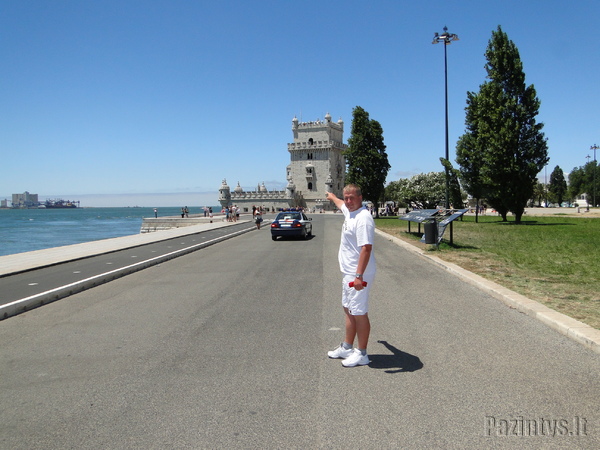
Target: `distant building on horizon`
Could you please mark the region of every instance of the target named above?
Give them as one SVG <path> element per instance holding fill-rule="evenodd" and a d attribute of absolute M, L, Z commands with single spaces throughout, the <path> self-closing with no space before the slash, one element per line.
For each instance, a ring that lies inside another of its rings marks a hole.
<path fill-rule="evenodd" d="M 237 205 L 244 212 L 252 211 L 252 206 L 260 206 L 272 211 L 291 207 L 302 207 L 312 210 L 330 210 L 334 207 L 326 198 L 327 192 L 332 192 L 341 197 L 344 184 L 346 161 L 343 153 L 348 147 L 343 142 L 344 121 L 340 118 L 336 124 L 328 112 L 323 121 L 301 122 L 295 116 L 292 120 L 293 143 L 288 143 L 288 150 L 290 154 L 290 163 L 286 168 L 287 187 L 283 191 L 269 191 L 263 183 L 258 185 L 256 191 L 245 191 L 239 184 L 232 192 L 225 179 L 219 189 L 219 201 L 222 206 Z"/>
<path fill-rule="evenodd" d="M 12 194 L 12 203 L 11 208 L 16 209 L 40 208 L 55 209 L 76 208 L 80 207 L 80 201 L 75 201 L 59 199 L 47 199 L 42 203 L 39 201 L 38 194 L 31 194 L 27 191 L 22 194 Z M 2 200 L 0 207 L 5 208 L 7 200 Z"/>
<path fill-rule="evenodd" d="M 31 194 L 27 191 L 23 192 L 25 193 L 19 194 L 12 194 L 12 208 L 35 208 L 39 206 L 38 194 Z"/>

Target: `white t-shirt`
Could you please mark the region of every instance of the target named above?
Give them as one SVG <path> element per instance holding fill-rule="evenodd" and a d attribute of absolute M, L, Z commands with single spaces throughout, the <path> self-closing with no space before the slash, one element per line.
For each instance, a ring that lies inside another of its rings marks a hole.
<path fill-rule="evenodd" d="M 350 212 L 344 203 L 341 209 L 345 219 L 342 229 L 340 246 L 338 256 L 341 272 L 348 275 L 354 275 L 357 271 L 358 264 L 361 247 L 368 244 L 373 245 L 374 239 L 374 230 L 375 226 L 374 221 L 370 213 L 366 208 L 362 207 L 355 211 Z M 370 257 L 365 273 L 374 273 L 376 269 L 376 265 L 373 250 Z"/>

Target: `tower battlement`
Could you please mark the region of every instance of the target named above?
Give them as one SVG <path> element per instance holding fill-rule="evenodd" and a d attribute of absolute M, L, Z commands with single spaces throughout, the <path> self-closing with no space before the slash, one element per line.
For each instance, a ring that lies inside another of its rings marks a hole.
<path fill-rule="evenodd" d="M 323 121 L 317 119 L 316 121 L 300 122 L 295 116 L 292 121 L 292 127 L 294 142 L 295 143 L 306 141 L 307 142 L 311 139 L 315 141 L 328 141 L 343 142 L 343 133 L 344 123 L 342 119 L 340 118 L 337 123 L 332 122 L 331 117 L 328 112 Z"/>
<path fill-rule="evenodd" d="M 288 149 L 289 151 L 293 150 L 314 149 L 328 148 L 333 146 L 337 146 L 347 148 L 347 146 L 341 142 L 329 141 L 315 141 L 311 142 L 302 142 L 288 143 Z"/>

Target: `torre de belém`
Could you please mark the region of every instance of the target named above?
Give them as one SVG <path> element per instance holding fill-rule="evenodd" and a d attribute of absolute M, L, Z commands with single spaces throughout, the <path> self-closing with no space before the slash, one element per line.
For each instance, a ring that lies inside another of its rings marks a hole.
<path fill-rule="evenodd" d="M 344 185 L 346 162 L 343 153 L 347 147 L 343 142 L 344 121 L 340 118 L 335 124 L 328 112 L 323 121 L 319 119 L 312 122 L 300 122 L 295 116 L 292 121 L 293 142 L 287 144 L 290 155 L 290 163 L 286 169 L 287 187 L 280 191 L 268 191 L 263 182 L 253 191 L 244 191 L 239 184 L 232 192 L 225 179 L 219 189 L 219 201 L 222 206 L 236 205 L 244 212 L 251 211 L 254 206 L 276 211 L 283 208 L 303 207 L 313 211 L 330 210 L 334 207 L 326 198 L 326 193 L 330 191 L 341 198 Z"/>

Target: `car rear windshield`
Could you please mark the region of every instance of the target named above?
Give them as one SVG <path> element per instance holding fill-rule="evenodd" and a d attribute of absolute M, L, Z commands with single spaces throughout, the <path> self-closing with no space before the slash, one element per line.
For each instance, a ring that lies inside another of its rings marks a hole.
<path fill-rule="evenodd" d="M 301 215 L 298 213 L 280 213 L 277 218 L 277 220 L 301 220 Z"/>

